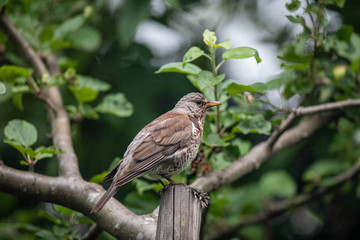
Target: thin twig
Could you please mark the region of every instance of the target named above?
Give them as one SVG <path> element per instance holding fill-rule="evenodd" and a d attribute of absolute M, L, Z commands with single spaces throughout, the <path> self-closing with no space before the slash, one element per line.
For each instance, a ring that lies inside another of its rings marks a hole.
<path fill-rule="evenodd" d="M 283 132 L 287 130 L 296 119 L 302 116 L 308 115 L 312 115 L 323 112 L 335 110 L 339 110 L 350 107 L 360 106 L 360 99 L 348 99 L 341 101 L 328 103 L 317 105 L 305 107 L 298 107 L 291 112 L 288 117 L 284 120 L 283 121 L 279 128 L 275 130 L 268 140 L 269 146 L 271 147 L 275 144 L 276 140 L 280 137 Z"/>
<path fill-rule="evenodd" d="M 23 54 L 24 57 L 27 62 L 34 68 L 35 72 L 35 76 L 38 78 L 42 77 L 43 74 L 47 73 L 47 70 L 44 64 L 26 40 L 16 28 L 8 19 L 4 14 L 3 11 L 0 15 L 0 26 L 8 37 L 9 37 L 18 48 L 18 51 Z"/>

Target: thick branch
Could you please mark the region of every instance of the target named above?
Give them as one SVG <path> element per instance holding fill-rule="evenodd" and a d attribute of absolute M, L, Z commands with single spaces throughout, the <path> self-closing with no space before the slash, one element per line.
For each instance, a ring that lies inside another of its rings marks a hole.
<path fill-rule="evenodd" d="M 17 170 L 6 166 L 0 161 L 0 191 L 6 192 L 20 197 L 29 198 L 62 205 L 83 213 L 85 215 L 89 216 L 89 213 L 95 204 L 98 197 L 104 193 L 103 188 L 99 185 L 94 183 L 90 183 L 83 180 L 68 176 L 53 177 L 45 176 L 40 174 Z M 139 237 L 142 239 L 154 239 L 156 230 L 156 220 L 152 215 L 138 216 L 130 211 L 115 199 L 111 199 L 107 204 L 102 211 L 90 217 L 99 224 L 99 227 L 105 230 L 117 238 L 126 239 L 136 239 Z"/>
<path fill-rule="evenodd" d="M 42 94 L 40 94 L 40 99 L 43 99 L 48 105 L 49 113 L 51 117 L 53 142 L 55 146 L 63 150 L 66 153 L 58 154 L 59 167 L 61 175 L 66 175 L 81 178 L 80 172 L 78 166 L 78 160 L 73 148 L 70 130 L 70 123 L 68 115 L 64 108 L 61 94 L 58 87 L 52 87 L 48 89 L 42 89 Z M 30 66 L 34 68 L 36 77 L 41 78 L 44 74 L 48 74 L 48 71 L 44 63 L 36 52 L 34 51 L 26 40 L 16 28 L 7 18 L 2 12 L 0 15 L 0 26 L 18 49 Z"/>
<path fill-rule="evenodd" d="M 230 226 L 218 231 L 214 234 L 205 238 L 205 239 L 210 240 L 222 239 L 226 236 L 230 237 L 230 235 L 234 233 L 239 229 L 245 226 L 266 221 L 272 218 L 280 215 L 292 208 L 305 204 L 310 201 L 333 191 L 344 184 L 352 180 L 357 177 L 360 173 L 360 162 L 357 162 L 352 168 L 340 174 L 334 178 L 333 184 L 326 186 L 321 186 L 316 189 L 312 192 L 299 195 L 292 199 L 270 204 L 268 207 L 268 211 L 257 214 L 247 218 L 243 220 L 238 224 L 234 226 Z"/>
<path fill-rule="evenodd" d="M 332 114 L 325 114 L 321 115 L 316 115 L 293 128 L 284 132 L 279 138 L 274 145 L 273 148 L 270 148 L 270 140 L 258 144 L 251 149 L 249 153 L 233 162 L 231 165 L 224 169 L 219 171 L 215 171 L 205 176 L 196 179 L 191 185 L 194 188 L 207 192 L 212 191 L 222 186 L 232 182 L 244 175 L 256 169 L 273 154 L 281 150 L 293 145 L 310 136 L 311 135 L 322 126 L 329 122 L 333 116 Z"/>
<path fill-rule="evenodd" d="M 230 183 L 259 167 L 266 160 L 275 153 L 281 150 L 293 145 L 310 136 L 317 130 L 330 121 L 335 115 L 334 111 L 349 107 L 360 106 L 360 99 L 349 99 L 347 100 L 332 103 L 328 103 L 315 106 L 304 107 L 300 107 L 294 110 L 272 134 L 268 139 L 268 140 L 258 144 L 251 149 L 249 153 L 233 162 L 230 166 L 220 171 L 215 171 L 205 176 L 196 179 L 191 185 L 193 187 L 206 192 L 212 191 L 222 186 Z M 299 117 L 306 115 L 314 115 L 311 118 L 300 123 L 296 126 L 290 129 L 288 129 L 296 120 Z M 331 111 L 327 113 L 321 113 L 326 111 Z"/>

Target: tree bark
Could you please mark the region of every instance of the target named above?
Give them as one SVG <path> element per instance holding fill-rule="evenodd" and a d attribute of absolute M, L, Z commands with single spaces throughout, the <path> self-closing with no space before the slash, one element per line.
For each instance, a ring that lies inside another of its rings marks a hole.
<path fill-rule="evenodd" d="M 160 202 L 160 207 L 157 226 L 156 240 L 180 240 L 184 239 L 195 240 L 199 239 L 202 207 L 199 199 L 195 197 L 193 190 L 189 187 L 180 185 L 174 185 L 176 186 L 171 186 L 162 194 Z"/>

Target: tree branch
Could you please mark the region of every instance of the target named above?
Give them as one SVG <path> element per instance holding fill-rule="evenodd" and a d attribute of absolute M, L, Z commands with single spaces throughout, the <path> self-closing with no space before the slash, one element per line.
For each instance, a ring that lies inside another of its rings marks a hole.
<path fill-rule="evenodd" d="M 222 186 L 232 182 L 257 168 L 272 155 L 279 151 L 297 143 L 313 134 L 317 130 L 330 121 L 335 115 L 334 111 L 356 106 L 360 106 L 360 99 L 349 99 L 342 101 L 323 104 L 315 106 L 303 107 L 299 107 L 292 112 L 272 134 L 267 140 L 256 145 L 244 156 L 238 159 L 225 169 L 218 171 L 214 171 L 207 175 L 196 179 L 191 185 L 193 187 L 206 192 L 212 191 Z M 300 123 L 296 126 L 290 129 L 288 129 L 296 120 L 298 118 L 307 115 L 314 115 L 311 118 Z M 322 113 L 326 111 L 331 111 L 328 113 Z"/>
<path fill-rule="evenodd" d="M 294 199 L 285 200 L 276 203 L 272 203 L 267 206 L 268 211 L 257 214 L 242 220 L 238 225 L 225 227 L 224 229 L 220 230 L 219 229 L 210 236 L 205 237 L 205 239 L 210 240 L 224 239 L 224 236 L 230 237 L 233 234 L 239 229 L 245 226 L 257 223 L 263 222 L 272 218 L 280 215 L 284 213 L 288 210 L 295 207 L 305 204 L 319 197 L 331 192 L 335 190 L 347 182 L 354 180 L 360 173 L 360 162 L 357 162 L 348 170 L 338 175 L 334 178 L 334 182 L 329 186 L 320 186 L 312 192 L 299 195 L 293 198 Z"/>
<path fill-rule="evenodd" d="M 41 89 L 40 99 L 44 100 L 48 105 L 48 111 L 51 118 L 52 126 L 52 133 L 54 145 L 66 152 L 58 155 L 60 173 L 61 177 L 50 177 L 34 173 L 17 170 L 7 167 L 0 161 L 0 190 L 14 195 L 62 205 L 83 213 L 88 216 L 90 211 L 97 200 L 105 191 L 100 185 L 84 181 L 81 177 L 78 166 L 78 161 L 74 151 L 70 133 L 70 123 L 68 115 L 64 108 L 61 94 L 58 87 L 51 87 L 50 89 Z M 117 238 L 134 239 L 138 238 L 147 239 L 154 239 L 156 230 L 156 218 L 152 215 L 137 216 L 113 198 L 108 203 L 100 213 L 89 216 L 102 228 Z M 0 14 L 0 26 L 20 51 L 26 60 L 35 70 L 35 75 L 38 79 L 49 72 L 41 59 L 30 46 L 24 38 L 8 19 L 2 14 Z M 52 74 L 61 73 L 54 57 L 50 55 L 45 59 Z"/>
<path fill-rule="evenodd" d="M 55 146 L 61 149 L 66 153 L 57 154 L 58 161 L 59 163 L 60 175 L 66 175 L 81 178 L 81 177 L 78 165 L 78 160 L 73 147 L 70 130 L 70 121 L 67 113 L 64 108 L 61 94 L 58 87 L 52 87 L 48 89 L 42 89 L 39 98 L 45 101 L 49 107 L 48 111 L 51 117 L 53 142 Z M 30 66 L 34 68 L 36 78 L 41 78 L 44 74 L 48 74 L 48 70 L 38 54 L 34 51 L 26 40 L 11 22 L 7 18 L 2 12 L 0 15 L 0 26 L 18 49 Z"/>
<path fill-rule="evenodd" d="M 8 19 L 3 12 L 1 13 L 0 14 L 0 26 L 3 30 L 6 35 L 12 40 L 14 45 L 18 48 L 19 52 L 23 55 L 26 61 L 33 67 L 35 71 L 35 75 L 40 78 L 42 75 L 47 73 L 47 70 L 45 66 L 34 50 L 33 50 L 29 44 L 26 40 L 16 28 Z"/>
<path fill-rule="evenodd" d="M 29 198 L 65 206 L 80 212 L 87 216 L 95 204 L 97 199 L 104 193 L 104 189 L 99 185 L 94 183 L 90 183 L 80 179 L 68 176 L 51 177 L 26 171 L 17 170 L 6 166 L 0 160 L 0 191 L 6 192 L 20 197 Z M 154 239 L 156 230 L 156 217 L 149 215 L 139 216 L 133 213 L 113 198 L 107 204 L 102 211 L 97 214 L 90 216 L 94 221 L 98 223 L 99 227 L 105 230 L 115 237 L 125 239 L 135 239 L 140 236 L 144 239 Z"/>
<path fill-rule="evenodd" d="M 328 111 L 336 110 L 340 110 L 345 108 L 352 107 L 360 106 L 360 99 L 349 99 L 341 101 L 328 103 L 313 106 L 305 107 L 299 107 L 294 110 L 295 114 L 298 116 L 310 115 L 313 114 Z"/>
<path fill-rule="evenodd" d="M 321 115 L 316 115 L 289 130 L 283 132 L 272 148 L 270 146 L 271 138 L 254 146 L 246 155 L 236 160 L 230 165 L 224 169 L 219 171 L 214 171 L 205 176 L 197 178 L 191 185 L 193 187 L 202 191 L 209 192 L 232 182 L 246 174 L 254 170 L 259 168 L 262 163 L 275 153 L 285 148 L 293 145 L 308 137 L 321 127 L 330 121 L 334 115 L 332 114 L 323 114 Z"/>

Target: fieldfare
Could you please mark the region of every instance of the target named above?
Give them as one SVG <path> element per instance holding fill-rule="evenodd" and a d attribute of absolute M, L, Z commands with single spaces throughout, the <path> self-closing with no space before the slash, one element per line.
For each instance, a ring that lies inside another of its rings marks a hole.
<path fill-rule="evenodd" d="M 217 106 L 221 104 L 220 102 L 207 100 L 201 93 L 189 93 L 179 100 L 173 109 L 155 119 L 143 128 L 135 137 L 128 147 L 122 159 L 103 180 L 106 181 L 114 178 L 110 187 L 97 203 L 90 213 L 95 213 L 101 210 L 106 203 L 119 189 L 123 185 L 138 177 L 147 174 L 151 177 L 159 181 L 165 188 L 166 186 L 160 179 L 167 179 L 172 185 L 179 184 L 169 178 L 175 176 L 187 168 L 195 157 L 198 151 L 202 136 L 205 117 L 210 107 Z"/>

